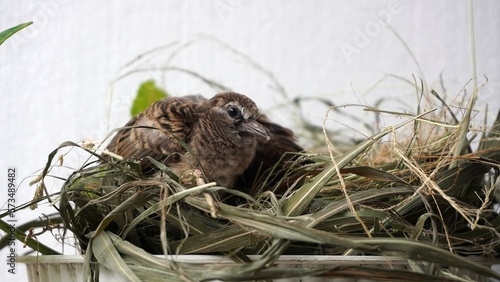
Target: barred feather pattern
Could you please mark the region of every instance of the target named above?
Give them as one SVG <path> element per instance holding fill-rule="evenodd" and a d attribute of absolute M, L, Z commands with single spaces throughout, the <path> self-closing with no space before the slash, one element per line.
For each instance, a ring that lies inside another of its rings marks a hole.
<path fill-rule="evenodd" d="M 167 165 L 178 162 L 180 158 L 179 154 L 185 151 L 179 140 L 189 143 L 190 133 L 190 129 L 192 125 L 196 120 L 196 115 L 201 109 L 201 105 L 176 97 L 170 97 L 156 102 L 126 124 L 124 129 L 118 132 L 107 147 L 108 150 L 121 156 L 125 159 L 135 158 L 140 160 L 147 156 L 149 156 Z M 152 168 L 149 163 L 144 163 L 146 172 Z"/>

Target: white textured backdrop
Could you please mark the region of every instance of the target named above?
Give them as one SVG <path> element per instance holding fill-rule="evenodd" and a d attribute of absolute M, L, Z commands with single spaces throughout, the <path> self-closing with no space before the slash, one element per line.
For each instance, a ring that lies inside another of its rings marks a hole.
<path fill-rule="evenodd" d="M 152 79 L 175 95 L 198 93 L 210 96 L 216 91 L 189 75 L 178 71 L 165 72 L 153 70 L 131 74 L 114 84 L 111 118 L 107 114 L 110 83 L 125 71 L 124 66 L 145 52 L 161 46 L 168 46 L 150 54 L 150 60 L 136 61 L 132 69 L 159 68 L 167 65 L 193 71 L 252 97 L 264 112 L 271 112 L 275 119 L 288 125 L 293 125 L 293 112 L 279 105 L 284 96 L 276 87 L 279 83 L 288 97 L 324 97 L 339 105 L 351 103 L 373 105 L 383 97 L 394 97 L 402 101 L 392 105 L 384 103 L 381 108 L 412 112 L 416 112 L 416 96 L 414 88 L 403 80 L 421 79 L 456 105 L 469 97 L 472 74 L 467 1 L 399 1 L 395 0 L 335 1 L 240 1 L 236 0 L 188 1 L 79 1 L 27 1 L 3 1 L 0 5 L 0 31 L 26 21 L 34 21 L 33 25 L 12 37 L 0 47 L 1 132 L 0 137 L 0 206 L 5 203 L 7 167 L 17 167 L 19 182 L 42 168 L 50 151 L 66 140 L 101 139 L 111 129 L 123 125 L 129 118 L 128 108 L 140 82 Z M 500 2 L 493 0 L 474 1 L 474 20 L 478 84 L 490 80 L 479 92 L 477 125 L 485 119 L 484 108 L 487 102 L 490 110 L 487 116 L 490 121 L 500 107 Z M 327 109 L 312 103 L 305 114 L 308 119 L 320 125 Z M 18 204 L 32 198 L 33 189 L 25 181 L 19 184 Z M 17 213 L 20 222 L 37 216 L 41 211 Z M 0 273 L 6 273 L 6 265 L 1 262 Z M 361 117 L 372 117 L 360 111 Z M 24 252 L 18 244 L 18 255 Z M 57 185 L 48 188 L 55 192 Z M 3 249 L 0 257 L 6 257 Z"/>

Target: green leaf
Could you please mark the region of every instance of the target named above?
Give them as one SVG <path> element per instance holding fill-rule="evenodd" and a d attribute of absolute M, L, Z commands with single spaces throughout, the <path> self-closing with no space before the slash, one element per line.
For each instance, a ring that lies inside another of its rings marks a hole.
<path fill-rule="evenodd" d="M 27 22 L 8 29 L 1 32 L 0 35 L 0 46 L 6 40 L 14 34 L 28 26 L 32 24 L 34 22 Z"/>
<path fill-rule="evenodd" d="M 155 102 L 168 96 L 168 95 L 165 91 L 161 89 L 156 86 L 154 80 L 149 80 L 142 83 L 139 88 L 136 97 L 133 102 L 131 109 L 131 116 L 133 117 L 143 111 L 149 106 Z"/>

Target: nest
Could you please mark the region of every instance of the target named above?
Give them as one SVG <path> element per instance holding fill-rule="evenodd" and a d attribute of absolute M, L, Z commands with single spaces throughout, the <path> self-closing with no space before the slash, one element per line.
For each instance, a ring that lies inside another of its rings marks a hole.
<path fill-rule="evenodd" d="M 181 181 L 166 167 L 156 162 L 159 173 L 153 177 L 143 175 L 139 160 L 101 160 L 89 162 L 71 174 L 62 187 L 60 198 L 59 212 L 64 224 L 78 239 L 82 252 L 90 259 L 118 270 L 129 279 L 154 279 L 233 280 L 262 279 L 308 275 L 326 277 L 345 276 L 363 278 L 374 276 L 390 279 L 438 279 L 466 279 L 453 269 L 468 269 L 485 276 L 500 277 L 488 268 L 467 260 L 466 256 L 498 257 L 500 249 L 500 218 L 493 208 L 498 191 L 498 169 L 500 162 L 500 114 L 493 126 L 483 133 L 477 150 L 473 152 L 460 126 L 448 126 L 437 121 L 423 121 L 422 116 L 411 118 L 399 125 L 385 130 L 372 136 L 343 152 L 337 152 L 330 146 L 326 154 L 299 154 L 293 164 L 283 164 L 254 176 L 250 194 L 204 182 L 194 174 L 192 181 Z M 425 265 L 404 270 L 372 268 L 367 272 L 366 266 L 354 265 L 348 267 L 320 266 L 299 272 L 292 269 L 268 269 L 279 256 L 286 255 L 368 255 L 394 256 Z M 234 265 L 226 266 L 215 263 L 209 266 L 192 265 L 152 256 L 154 254 L 173 256 L 183 254 L 222 254 L 234 261 Z M 383 138 L 394 136 L 408 124 L 413 124 L 415 131 L 402 142 L 395 137 L 391 141 Z M 433 131 L 424 141 L 417 130 L 425 130 L 425 125 Z M 99 157 L 93 149 L 80 147 L 91 155 Z M 108 262 L 110 256 L 118 258 L 116 264 Z M 49 165 L 57 150 L 49 156 Z M 260 255 L 258 259 L 249 259 L 253 255 Z"/>

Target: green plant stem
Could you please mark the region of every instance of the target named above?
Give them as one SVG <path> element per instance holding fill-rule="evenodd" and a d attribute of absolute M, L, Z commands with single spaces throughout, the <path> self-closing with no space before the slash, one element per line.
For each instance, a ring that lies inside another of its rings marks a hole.
<path fill-rule="evenodd" d="M 26 245 L 44 255 L 60 255 L 60 253 L 54 250 L 42 243 L 32 238 L 26 239 L 27 236 L 20 230 L 17 227 L 15 230 L 15 238 Z M 11 225 L 8 223 L 2 220 L 0 220 L 0 229 L 4 231 L 7 235 L 6 235 L 8 238 L 11 233 Z"/>

